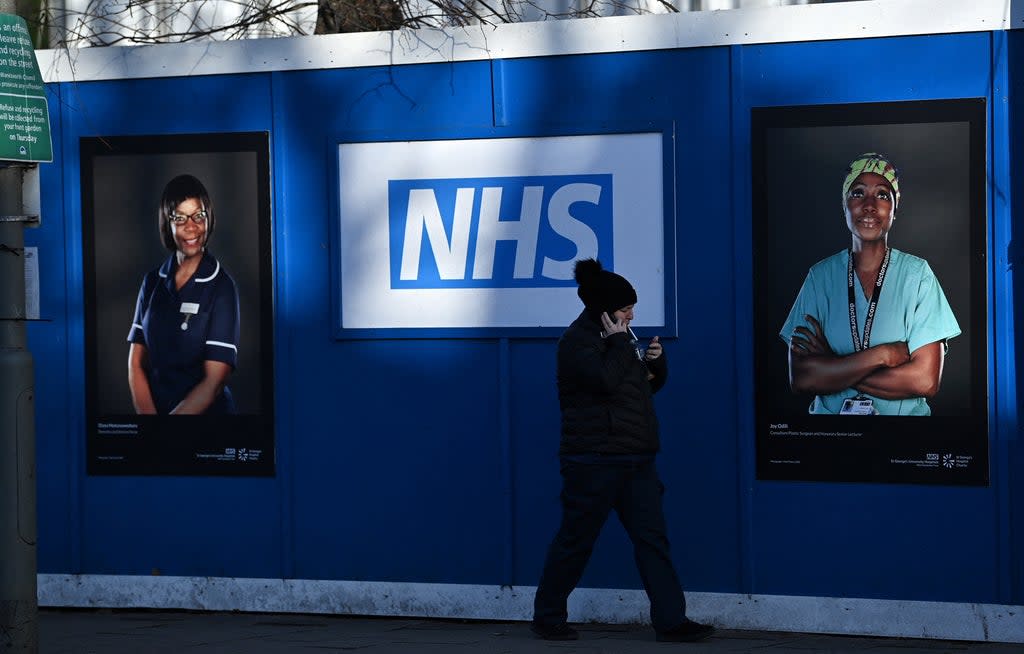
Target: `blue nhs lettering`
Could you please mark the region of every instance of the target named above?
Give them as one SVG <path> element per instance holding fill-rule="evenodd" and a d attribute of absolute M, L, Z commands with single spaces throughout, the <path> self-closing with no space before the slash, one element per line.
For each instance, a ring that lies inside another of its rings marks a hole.
<path fill-rule="evenodd" d="M 613 261 L 612 216 L 612 174 L 571 175 L 413 180 L 389 180 L 389 235 L 391 288 L 498 288 L 574 286 L 573 265 L 576 258 L 595 257 L 608 262 Z"/>

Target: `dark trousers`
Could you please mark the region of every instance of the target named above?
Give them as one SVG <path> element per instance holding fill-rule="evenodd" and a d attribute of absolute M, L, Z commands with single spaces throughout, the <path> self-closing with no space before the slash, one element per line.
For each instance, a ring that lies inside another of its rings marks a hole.
<path fill-rule="evenodd" d="M 635 561 L 649 599 L 652 624 L 657 631 L 666 631 L 681 624 L 685 617 L 684 593 L 671 559 L 662 504 L 663 486 L 658 476 L 653 457 L 593 457 L 562 458 L 561 472 L 563 479 L 561 525 L 549 548 L 535 598 L 534 623 L 552 625 L 567 621 L 567 599 L 580 580 L 599 534 L 611 510 L 615 510 L 633 544 Z"/>

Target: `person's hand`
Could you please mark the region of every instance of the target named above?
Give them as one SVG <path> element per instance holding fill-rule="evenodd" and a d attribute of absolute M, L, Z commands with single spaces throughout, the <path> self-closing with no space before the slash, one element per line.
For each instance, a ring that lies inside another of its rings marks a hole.
<path fill-rule="evenodd" d="M 791 349 L 795 355 L 834 355 L 834 352 L 825 337 L 820 323 L 812 315 L 804 315 L 811 328 L 800 326 L 796 328 L 790 342 Z"/>
<path fill-rule="evenodd" d="M 663 353 L 663 349 L 658 336 L 654 336 L 651 340 L 646 350 L 644 358 L 648 361 L 654 360 L 660 357 Z"/>
<path fill-rule="evenodd" d="M 894 342 L 877 346 L 882 349 L 883 360 L 886 367 L 896 367 L 907 363 L 910 359 L 910 355 L 907 342 Z"/>
<path fill-rule="evenodd" d="M 601 315 L 601 321 L 604 328 L 604 333 L 605 337 L 609 336 L 615 333 L 625 333 L 628 328 L 628 320 L 617 321 L 613 321 L 607 312 L 603 312 Z"/>

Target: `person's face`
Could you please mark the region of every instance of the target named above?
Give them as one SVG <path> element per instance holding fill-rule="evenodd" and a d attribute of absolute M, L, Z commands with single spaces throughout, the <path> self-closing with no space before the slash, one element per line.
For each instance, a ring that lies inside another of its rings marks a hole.
<path fill-rule="evenodd" d="M 622 322 L 631 322 L 634 318 L 634 305 L 629 305 L 615 311 L 612 316 L 613 321 Z"/>
<path fill-rule="evenodd" d="M 192 257 L 201 254 L 206 241 L 207 225 L 204 208 L 197 198 L 189 198 L 175 207 L 172 217 L 189 217 L 182 223 L 178 225 L 174 219 L 170 223 L 173 237 L 178 251 L 186 257 Z"/>
<path fill-rule="evenodd" d="M 863 173 L 854 180 L 848 191 L 845 201 L 845 212 L 847 225 L 852 234 L 862 241 L 871 241 L 884 240 L 890 230 L 895 217 L 894 204 L 895 195 L 891 186 L 885 178 L 875 173 Z"/>

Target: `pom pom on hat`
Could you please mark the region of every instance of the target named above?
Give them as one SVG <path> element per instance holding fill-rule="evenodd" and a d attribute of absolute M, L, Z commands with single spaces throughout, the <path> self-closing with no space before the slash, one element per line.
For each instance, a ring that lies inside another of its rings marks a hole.
<path fill-rule="evenodd" d="M 610 316 L 615 310 L 637 303 L 637 295 L 635 290 L 625 278 L 613 272 L 604 270 L 602 264 L 595 258 L 577 260 L 574 267 L 574 278 L 578 285 L 578 295 L 588 310 L 599 312 L 607 312 Z"/>

